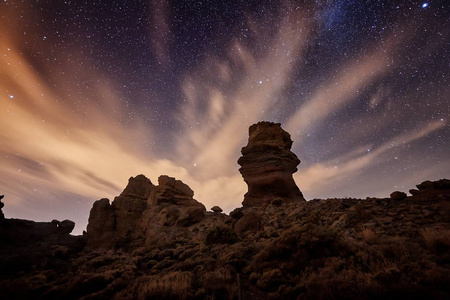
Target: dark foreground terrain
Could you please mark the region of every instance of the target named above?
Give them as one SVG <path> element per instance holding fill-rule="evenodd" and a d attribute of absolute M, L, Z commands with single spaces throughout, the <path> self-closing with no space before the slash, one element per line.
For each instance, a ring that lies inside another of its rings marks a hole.
<path fill-rule="evenodd" d="M 0 299 L 258 299 L 450 299 L 450 181 L 424 182 L 406 198 L 401 194 L 393 194 L 394 199 L 330 199 L 286 204 L 276 198 L 270 204 L 236 209 L 229 216 L 218 212 L 206 212 L 200 221 L 192 220 L 180 224 L 167 212 L 174 208 L 181 216 L 186 208 L 155 203 L 152 227 L 144 234 L 150 234 L 149 239 L 132 235 L 136 232 L 119 233 L 117 225 L 115 231 L 107 232 L 108 226 L 102 223 L 97 230 L 109 238 L 104 240 L 94 229 L 95 241 L 88 235 L 70 236 L 64 222 L 42 223 L 4 218 L 0 224 Z"/>

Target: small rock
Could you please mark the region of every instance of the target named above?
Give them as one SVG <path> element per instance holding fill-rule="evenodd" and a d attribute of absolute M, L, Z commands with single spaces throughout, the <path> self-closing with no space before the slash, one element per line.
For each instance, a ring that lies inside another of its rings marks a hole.
<path fill-rule="evenodd" d="M 394 192 L 390 194 L 390 198 L 394 200 L 402 200 L 406 198 L 407 198 L 407 194 L 403 192 L 398 191 L 394 191 Z"/>
<path fill-rule="evenodd" d="M 210 209 L 215 213 L 221 213 L 223 210 L 218 206 L 214 206 Z"/>

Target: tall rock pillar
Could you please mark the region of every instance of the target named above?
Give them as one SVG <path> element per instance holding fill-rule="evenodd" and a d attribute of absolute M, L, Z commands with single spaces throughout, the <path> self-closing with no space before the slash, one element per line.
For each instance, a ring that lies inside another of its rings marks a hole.
<path fill-rule="evenodd" d="M 243 147 L 241 151 L 242 155 L 237 162 L 241 167 L 239 170 L 248 186 L 248 191 L 244 197 L 243 206 L 249 206 L 260 205 L 264 203 L 270 203 L 273 199 L 280 198 L 285 202 L 304 201 L 303 195 L 295 183 L 292 174 L 297 171 L 297 167 L 300 161 L 294 153 L 290 151 L 293 142 L 290 137 L 290 134 L 282 129 L 280 123 L 264 122 L 260 122 L 249 127 L 249 137 L 247 146 Z"/>

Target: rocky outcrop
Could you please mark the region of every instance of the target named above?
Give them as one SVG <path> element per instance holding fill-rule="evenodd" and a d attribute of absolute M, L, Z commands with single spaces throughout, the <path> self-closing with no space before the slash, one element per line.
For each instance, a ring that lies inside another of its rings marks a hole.
<path fill-rule="evenodd" d="M 3 206 L 4 208 L 4 203 L 1 201 L 4 197 L 4 195 L 0 195 L 0 221 L 4 219 L 4 215 L 2 211 Z"/>
<path fill-rule="evenodd" d="M 30 274 L 39 270 L 47 270 L 51 269 L 60 270 L 68 268 L 71 264 L 67 263 L 69 259 L 80 252 L 86 245 L 86 236 L 74 236 L 70 235 L 75 226 L 75 222 L 68 220 L 61 221 L 55 220 L 48 222 L 36 222 L 28 220 L 3 218 L 0 223 L 0 299 L 26 299 L 21 294 L 22 291 L 30 292 L 29 298 L 33 298 L 30 291 L 34 285 L 37 289 L 42 288 L 39 284 L 39 280 L 32 285 L 30 285 L 22 280 L 16 280 L 16 284 L 6 281 L 24 274 Z M 11 288 L 16 295 L 11 297 L 2 293 L 7 291 Z M 41 276 L 36 274 L 35 278 Z"/>
<path fill-rule="evenodd" d="M 430 180 L 425 181 L 420 184 L 416 185 L 419 191 L 436 190 L 450 189 L 450 180 L 448 179 L 440 179 L 442 180 L 434 181 L 428 181 Z"/>
<path fill-rule="evenodd" d="M 130 247 L 135 243 L 141 243 L 145 244 L 169 242 L 173 237 L 170 233 L 168 227 L 176 226 L 181 227 L 188 227 L 202 220 L 206 210 L 204 205 L 193 199 L 194 192 L 185 183 L 168 176 L 160 176 L 158 180 L 158 186 L 154 186 L 143 174 L 129 179 L 129 183 L 123 192 L 110 203 L 108 199 L 102 199 L 95 202 L 91 210 L 87 227 L 88 237 L 88 246 L 92 248 L 117 248 Z"/>
<path fill-rule="evenodd" d="M 306 202 L 282 203 L 278 200 L 258 205 L 237 208 L 229 214 L 202 211 L 200 220 L 193 214 L 191 226 L 184 223 L 190 209 L 203 207 L 194 200 L 192 191 L 184 183 L 164 176 L 156 187 L 140 176 L 130 179 L 130 184 L 120 196 L 125 205 L 128 200 L 134 209 L 126 210 L 105 198 L 94 203 L 91 213 L 89 234 L 105 240 L 100 234 L 102 227 L 107 228 L 113 243 L 110 248 L 103 246 L 78 251 L 68 242 L 75 238 L 63 232 L 72 225 L 68 222 L 37 223 L 23 220 L 6 220 L 0 224 L 0 299 L 300 299 L 449 299 L 450 293 L 448 286 L 450 275 L 449 257 L 450 249 L 450 189 L 445 180 L 419 185 L 418 193 L 408 197 L 353 199 L 317 199 Z M 139 217 L 133 223 L 135 227 L 127 243 L 117 236 L 128 231 L 115 229 L 114 217 L 131 220 L 127 215 L 137 216 L 142 200 L 146 203 Z M 135 184 L 144 188 L 146 193 L 134 188 Z M 116 208 L 124 210 L 118 214 Z"/>
<path fill-rule="evenodd" d="M 242 155 L 237 162 L 241 167 L 239 170 L 248 186 L 248 191 L 244 197 L 243 206 L 249 206 L 260 205 L 264 203 L 269 203 L 276 198 L 280 199 L 284 202 L 305 201 L 301 192 L 295 183 L 292 174 L 297 171 L 297 167 L 300 161 L 294 153 L 290 151 L 293 142 L 287 132 L 282 129 L 280 123 L 264 122 L 260 122 L 249 127 L 249 137 L 247 146 L 243 147 L 241 151 Z"/>
<path fill-rule="evenodd" d="M 394 200 L 401 200 L 406 198 L 407 196 L 407 194 L 403 192 L 399 191 L 395 191 L 390 194 L 390 198 Z"/>

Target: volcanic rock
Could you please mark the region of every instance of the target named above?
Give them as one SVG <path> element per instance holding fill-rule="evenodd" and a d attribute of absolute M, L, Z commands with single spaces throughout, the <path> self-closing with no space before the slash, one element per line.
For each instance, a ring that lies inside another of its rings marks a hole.
<path fill-rule="evenodd" d="M 131 177 L 127 186 L 124 190 L 120 195 L 120 197 L 130 197 L 137 198 L 145 200 L 147 200 L 151 193 L 154 186 L 150 180 L 143 175 L 141 174 L 135 177 Z"/>
<path fill-rule="evenodd" d="M 315 199 L 304 203 L 299 201 L 278 205 L 279 200 L 264 204 L 237 208 L 229 214 L 204 212 L 204 207 L 194 200 L 190 189 L 180 181 L 164 176 L 159 182 L 159 186 L 148 185 L 146 178 L 132 179 L 124 192 L 111 203 L 107 198 L 94 202 L 88 228 L 91 247 L 83 248 L 85 236 L 75 237 L 61 231 L 61 222 L 56 220 L 46 223 L 9 219 L 0 222 L 0 299 L 281 299 L 450 299 L 450 291 L 447 287 L 450 276 L 449 256 L 450 250 L 450 188 L 444 188 L 446 181 L 432 182 L 428 188 L 415 195 L 402 199 Z M 117 221 L 132 220 L 128 213 L 137 217 L 132 233 L 123 238 L 124 231 L 118 231 Z M 146 191 L 135 189 L 134 184 L 142 184 Z M 109 235 L 111 242 L 107 248 L 106 237 L 100 234 Z M 114 203 L 119 197 L 123 203 L 119 206 Z M 124 209 L 128 201 L 132 209 Z"/>
<path fill-rule="evenodd" d="M 168 241 L 173 237 L 166 232 L 167 228 L 173 226 L 187 227 L 200 221 L 204 217 L 206 209 L 204 205 L 193 199 L 194 192 L 185 184 L 179 180 L 165 175 L 158 177 L 159 186 L 155 186 L 143 174 L 129 179 L 129 183 L 123 192 L 110 204 L 108 199 L 102 199 L 95 202 L 91 211 L 87 228 L 88 238 L 88 246 L 92 248 L 114 248 L 129 247 L 135 243 L 141 242 L 150 243 Z"/>
<path fill-rule="evenodd" d="M 415 195 L 417 195 L 421 192 L 419 190 L 415 189 L 410 189 L 409 192 L 410 194 L 414 196 Z"/>
<path fill-rule="evenodd" d="M 433 189 L 450 189 L 450 180 L 448 179 L 441 179 L 437 181 L 428 181 L 430 180 L 425 181 L 418 185 L 416 185 L 420 192 L 421 191 Z"/>
<path fill-rule="evenodd" d="M 297 171 L 297 167 L 300 161 L 294 153 L 290 151 L 293 142 L 292 141 L 289 134 L 281 128 L 281 124 L 269 122 L 260 122 L 249 127 L 249 137 L 247 146 L 243 147 L 241 151 L 242 155 L 239 159 L 238 164 L 242 166 L 239 170 L 248 186 L 248 192 L 244 195 L 243 207 L 249 206 L 260 205 L 264 203 L 269 203 L 276 198 L 281 198 L 284 202 L 305 201 L 301 192 L 294 182 L 292 175 Z"/>
<path fill-rule="evenodd" d="M 211 208 L 211 212 L 212 211 L 215 213 L 221 213 L 223 210 L 218 206 L 214 206 Z"/>
<path fill-rule="evenodd" d="M 425 181 L 415 186 L 417 187 L 419 191 L 427 190 L 428 189 L 432 189 L 433 187 L 433 183 L 431 181 L 427 180 L 428 181 Z"/>
<path fill-rule="evenodd" d="M 390 198 L 394 200 L 401 200 L 407 198 L 407 194 L 403 192 L 397 191 L 395 191 L 390 194 Z"/>
<path fill-rule="evenodd" d="M 101 247 L 108 248 L 114 246 L 115 226 L 115 217 L 113 209 L 110 203 L 109 199 L 103 198 L 102 199 L 95 201 L 91 209 L 88 221 L 87 230 L 89 234 L 88 242 L 88 246 L 96 248 Z"/>

